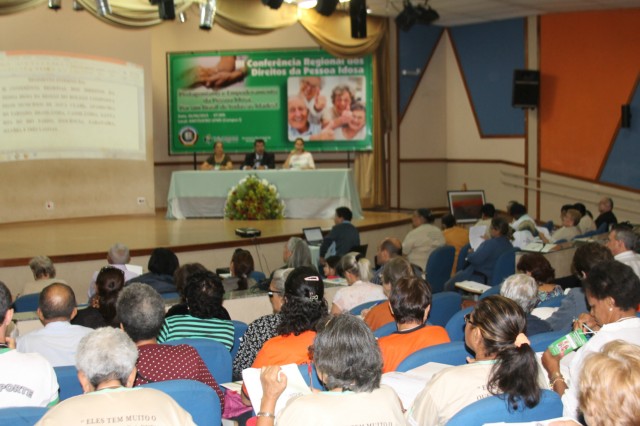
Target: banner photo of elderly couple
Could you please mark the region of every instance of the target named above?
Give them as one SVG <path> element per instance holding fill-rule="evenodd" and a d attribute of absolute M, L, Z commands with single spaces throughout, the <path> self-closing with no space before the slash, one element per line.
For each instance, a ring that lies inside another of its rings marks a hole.
<path fill-rule="evenodd" d="M 308 50 L 213 52 L 175 52 L 167 54 L 169 114 L 169 152 L 173 155 L 211 152 L 215 142 L 222 141 L 226 153 L 239 153 L 252 152 L 255 139 L 264 139 L 269 152 L 290 152 L 296 139 L 303 138 L 307 151 L 368 151 L 372 149 L 372 56 L 346 59 L 335 57 L 321 50 Z"/>

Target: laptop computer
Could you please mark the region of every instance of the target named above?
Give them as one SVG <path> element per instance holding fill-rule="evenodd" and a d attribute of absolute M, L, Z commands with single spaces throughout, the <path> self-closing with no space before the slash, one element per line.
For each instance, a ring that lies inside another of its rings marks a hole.
<path fill-rule="evenodd" d="M 309 228 L 303 228 L 303 232 L 305 239 L 310 246 L 320 246 L 323 240 L 323 236 L 322 231 L 320 227 L 311 227 Z"/>

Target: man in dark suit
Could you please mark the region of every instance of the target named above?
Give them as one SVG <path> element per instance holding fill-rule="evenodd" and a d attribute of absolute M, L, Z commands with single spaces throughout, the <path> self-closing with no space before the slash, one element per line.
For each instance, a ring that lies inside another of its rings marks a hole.
<path fill-rule="evenodd" d="M 352 214 L 350 209 L 344 206 L 336 209 L 334 220 L 335 225 L 324 239 L 320 247 L 320 259 L 334 255 L 343 256 L 356 246 L 360 246 L 360 240 L 359 233 L 356 227 L 351 224 Z"/>
<path fill-rule="evenodd" d="M 265 150 L 265 143 L 263 139 L 256 139 L 254 143 L 254 152 L 252 153 L 246 154 L 242 167 L 243 170 L 249 170 L 254 169 L 258 170 L 271 169 L 275 169 L 275 158 L 274 154 L 268 153 Z"/>

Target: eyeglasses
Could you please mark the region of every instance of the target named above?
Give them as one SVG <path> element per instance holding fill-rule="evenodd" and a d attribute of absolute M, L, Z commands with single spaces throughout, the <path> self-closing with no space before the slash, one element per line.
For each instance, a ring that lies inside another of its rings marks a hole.
<path fill-rule="evenodd" d="M 270 291 L 272 290 L 268 291 L 268 293 L 267 293 L 269 298 L 273 298 L 274 295 L 277 294 L 279 295 L 283 293 L 282 291 Z"/>
<path fill-rule="evenodd" d="M 472 321 L 471 317 L 471 313 L 467 313 L 464 317 L 465 324 L 467 324 L 467 323 L 474 326 L 477 325 Z"/>

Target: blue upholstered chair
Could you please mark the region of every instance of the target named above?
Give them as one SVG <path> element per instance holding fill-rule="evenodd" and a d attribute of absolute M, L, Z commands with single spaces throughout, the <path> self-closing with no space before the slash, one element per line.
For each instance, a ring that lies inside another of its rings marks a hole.
<path fill-rule="evenodd" d="M 464 341 L 456 341 L 432 346 L 422 349 L 411 354 L 400 363 L 396 369 L 399 372 L 405 372 L 423 365 L 429 362 L 435 362 L 452 365 L 462 365 L 466 364 L 466 358 L 474 355 L 467 350 Z"/>
<path fill-rule="evenodd" d="M 77 376 L 77 370 L 75 366 L 58 366 L 53 368 L 56 374 L 59 387 L 59 398 L 61 402 L 69 398 L 83 394 L 83 390 Z"/>
<path fill-rule="evenodd" d="M 353 308 L 349 311 L 352 315 L 360 315 L 360 314 L 362 310 L 370 308 L 376 305 L 381 302 L 386 301 L 386 299 L 382 299 L 384 300 L 378 300 L 364 303 L 357 306 Z"/>
<path fill-rule="evenodd" d="M 234 343 L 233 347 L 231 351 L 231 357 L 233 361 L 239 349 L 240 339 L 245 333 L 248 328 L 247 324 L 241 321 L 236 320 L 232 320 L 234 327 Z"/>
<path fill-rule="evenodd" d="M 193 419 L 194 423 L 200 426 L 220 426 L 221 422 L 221 416 L 220 401 L 215 391 L 210 387 L 200 382 L 192 380 L 172 380 L 170 381 L 156 382 L 143 385 L 141 387 L 151 388 L 156 389 L 165 393 L 172 397 L 181 407 L 190 413 Z"/>
<path fill-rule="evenodd" d="M 465 327 L 464 316 L 468 313 L 472 312 L 473 307 L 469 307 L 455 313 L 447 323 L 445 327 L 451 341 L 464 341 L 464 329 Z"/>
<path fill-rule="evenodd" d="M 545 420 L 562 416 L 563 406 L 559 395 L 553 391 L 547 390 L 542 390 L 541 400 L 538 405 L 532 408 L 528 408 L 521 403 L 517 410 L 509 410 L 508 403 L 503 396 L 498 395 L 485 398 L 471 404 L 461 410 L 447 422 L 446 426 L 479 426 L 486 423 L 505 422 L 509 423 L 530 422 Z"/>
<path fill-rule="evenodd" d="M 29 312 L 36 311 L 39 305 L 39 293 L 33 293 L 31 294 L 21 295 L 15 300 L 14 305 L 14 309 L 16 313 L 21 312 Z"/>
<path fill-rule="evenodd" d="M 536 352 L 544 352 L 552 342 L 563 336 L 568 333 L 564 330 L 559 331 L 553 331 L 541 333 L 531 336 L 529 338 L 531 344 L 531 348 Z"/>
<path fill-rule="evenodd" d="M 437 248 L 430 254 L 425 268 L 426 278 L 430 285 L 433 293 L 438 293 L 443 291 L 444 285 L 451 277 L 451 273 L 455 256 L 455 248 L 452 246 L 446 245 Z"/>
<path fill-rule="evenodd" d="M 397 326 L 394 320 L 382 326 L 376 330 L 373 333 L 376 338 L 379 338 L 387 336 L 397 331 Z"/>
<path fill-rule="evenodd" d="M 502 254 L 497 260 L 493 270 L 492 278 L 488 285 L 495 286 L 501 284 L 504 279 L 511 275 L 515 274 L 516 267 L 515 263 L 516 253 L 516 248 Z"/>
<path fill-rule="evenodd" d="M 468 255 L 470 248 L 471 248 L 470 243 L 468 243 L 461 248 L 459 254 L 457 261 L 456 268 L 456 272 L 460 271 L 464 269 L 466 264 L 466 259 Z"/>
<path fill-rule="evenodd" d="M 501 284 L 499 284 L 488 289 L 483 293 L 479 296 L 479 300 L 483 299 L 489 296 L 494 295 L 500 294 Z"/>
<path fill-rule="evenodd" d="M 323 390 L 324 388 L 318 377 L 316 369 L 315 364 L 311 363 L 307 363 L 298 365 L 299 370 L 306 384 L 311 385 L 314 389 Z M 308 370 L 311 369 L 311 372 Z"/>
<path fill-rule="evenodd" d="M 250 278 L 254 279 L 258 283 L 266 279 L 266 275 L 262 272 L 253 270 L 249 275 L 249 279 Z"/>
<path fill-rule="evenodd" d="M 563 294 L 564 295 L 557 296 L 543 301 L 539 303 L 536 307 L 560 307 L 565 295 Z"/>
<path fill-rule="evenodd" d="M 428 319 L 429 322 L 434 325 L 438 325 L 444 327 L 452 316 L 461 309 L 461 305 L 462 301 L 460 293 L 456 292 L 441 292 L 433 295 L 430 313 Z"/>
<path fill-rule="evenodd" d="M 187 344 L 195 348 L 209 369 L 215 380 L 219 383 L 226 383 L 232 381 L 232 360 L 229 350 L 221 343 L 210 339 L 188 338 L 182 339 L 172 340 L 164 343 L 171 345 Z"/>
<path fill-rule="evenodd" d="M 180 297 L 179 293 L 175 292 L 171 292 L 167 293 L 161 293 L 162 298 L 166 300 L 180 299 Z"/>
<path fill-rule="evenodd" d="M 47 411 L 47 407 L 13 407 L 9 408 L 4 408 L 0 409 L 0 425 L 7 426 L 31 426 L 38 422 L 44 415 Z"/>

